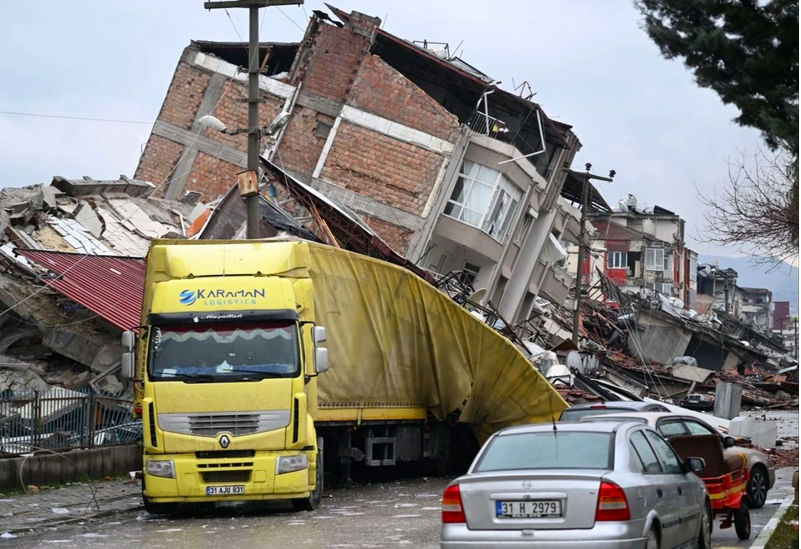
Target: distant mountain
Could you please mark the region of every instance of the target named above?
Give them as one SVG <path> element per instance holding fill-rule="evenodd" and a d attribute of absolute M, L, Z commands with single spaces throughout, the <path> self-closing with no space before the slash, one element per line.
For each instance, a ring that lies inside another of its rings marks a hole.
<path fill-rule="evenodd" d="M 754 264 L 751 259 L 746 257 L 735 258 L 701 255 L 699 259 L 699 264 L 708 264 L 717 262 L 721 268 L 731 268 L 738 272 L 738 286 L 744 287 L 765 288 L 773 291 L 773 301 L 790 301 L 791 314 L 798 314 L 799 306 L 799 269 L 785 264 L 767 273 L 769 266 L 765 265 Z"/>

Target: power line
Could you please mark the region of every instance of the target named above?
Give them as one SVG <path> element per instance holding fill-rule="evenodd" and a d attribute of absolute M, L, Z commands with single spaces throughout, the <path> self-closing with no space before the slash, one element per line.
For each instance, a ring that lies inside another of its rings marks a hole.
<path fill-rule="evenodd" d="M 115 123 L 153 125 L 153 122 L 135 121 L 130 120 L 110 119 L 86 117 L 82 117 L 62 115 L 54 115 L 35 113 L 31 113 L 11 111 L 0 111 L 0 114 L 35 117 L 62 119 L 87 121 L 108 122 Z"/>
<path fill-rule="evenodd" d="M 303 32 L 305 32 L 305 29 L 303 28 L 298 24 L 288 15 L 279 7 L 278 8 L 278 9 L 282 14 L 283 15 L 299 29 Z"/>

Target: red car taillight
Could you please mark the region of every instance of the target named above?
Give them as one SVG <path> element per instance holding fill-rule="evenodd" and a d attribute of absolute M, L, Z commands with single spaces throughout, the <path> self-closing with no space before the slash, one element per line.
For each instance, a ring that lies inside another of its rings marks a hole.
<path fill-rule="evenodd" d="M 458 484 L 454 484 L 446 488 L 443 496 L 442 505 L 442 523 L 465 523 L 466 519 L 463 508 L 462 503 L 459 486 Z"/>
<path fill-rule="evenodd" d="M 627 499 L 624 490 L 619 486 L 613 483 L 607 481 L 603 481 L 600 487 L 595 521 L 628 521 L 631 517 Z"/>

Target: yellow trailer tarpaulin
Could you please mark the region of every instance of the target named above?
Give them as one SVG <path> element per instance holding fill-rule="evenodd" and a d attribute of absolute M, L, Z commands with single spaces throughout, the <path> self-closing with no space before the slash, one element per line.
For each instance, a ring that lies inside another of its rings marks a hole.
<path fill-rule="evenodd" d="M 387 405 L 425 407 L 438 419 L 444 420 L 449 413 L 461 410 L 460 421 L 480 426 L 482 432 L 490 432 L 512 424 L 549 421 L 567 407 L 565 401 L 512 343 L 438 290 L 406 269 L 361 255 L 321 245 L 307 244 L 309 248 L 309 273 L 315 288 L 315 313 L 318 323 L 327 327 L 331 369 L 317 380 L 320 406 L 366 407 Z"/>

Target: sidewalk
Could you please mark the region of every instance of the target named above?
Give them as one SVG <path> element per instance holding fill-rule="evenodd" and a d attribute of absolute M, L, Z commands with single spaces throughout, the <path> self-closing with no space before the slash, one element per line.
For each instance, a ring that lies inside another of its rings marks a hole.
<path fill-rule="evenodd" d="M 85 521 L 115 513 L 138 509 L 142 506 L 141 493 L 141 480 L 116 479 L 89 483 L 74 483 L 54 488 L 42 487 L 30 489 L 28 495 L 24 492 L 0 493 L 0 539 L 8 539 L 22 532 L 74 522 Z"/>

